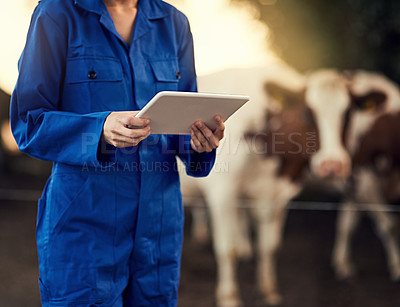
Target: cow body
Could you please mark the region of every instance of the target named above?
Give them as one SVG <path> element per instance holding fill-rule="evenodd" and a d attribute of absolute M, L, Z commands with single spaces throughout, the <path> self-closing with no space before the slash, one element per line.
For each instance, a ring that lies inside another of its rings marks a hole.
<path fill-rule="evenodd" d="M 389 268 L 392 279 L 396 280 L 400 279 L 400 254 L 397 240 L 396 221 L 385 204 L 399 198 L 400 156 L 400 136 L 399 129 L 400 93 L 396 84 L 379 74 L 362 71 L 357 71 L 348 77 L 333 70 L 321 70 L 311 73 L 307 78 L 304 95 L 297 103 L 296 107 L 313 116 L 311 123 L 305 119 L 297 126 L 288 127 L 288 131 L 315 131 L 318 135 L 318 150 L 309 157 L 310 170 L 315 177 L 319 178 L 335 179 L 342 179 L 341 189 L 345 195 L 345 200 L 339 215 L 337 225 L 337 233 L 333 255 L 333 266 L 339 278 L 348 278 L 353 272 L 353 266 L 350 257 L 350 241 L 361 212 L 366 211 L 374 221 L 387 255 Z M 273 92 L 274 87 L 269 85 L 268 89 Z"/>
<path fill-rule="evenodd" d="M 354 268 L 350 255 L 350 242 L 362 212 L 367 213 L 375 223 L 378 235 L 381 239 L 387 255 L 389 270 L 392 280 L 400 280 L 400 253 L 398 243 L 398 221 L 385 204 L 392 203 L 400 199 L 400 120 L 400 92 L 396 85 L 378 74 L 359 72 L 353 77 L 352 88 L 353 92 L 365 93 L 375 91 L 379 91 L 385 95 L 385 101 L 380 104 L 372 107 L 378 110 L 371 110 L 365 114 L 360 113 L 353 116 L 347 146 L 352 155 L 353 167 L 352 177 L 343 208 L 338 217 L 336 242 L 334 247 L 333 262 L 336 273 L 339 278 L 347 278 L 354 274 Z"/>
<path fill-rule="evenodd" d="M 276 288 L 274 264 L 272 259 L 275 253 L 276 247 L 280 240 L 282 222 L 278 222 L 275 217 L 281 216 L 281 221 L 285 217 L 280 213 L 288 200 L 298 193 L 300 187 L 288 178 L 279 178 L 275 176 L 279 164 L 274 157 L 265 159 L 262 148 L 260 153 L 245 140 L 246 131 L 252 131 L 265 125 L 265 116 L 268 105 L 268 99 L 264 87 L 265 80 L 283 79 L 288 80 L 288 88 L 293 91 L 300 91 L 303 87 L 303 77 L 294 71 L 284 66 L 258 68 L 228 70 L 208 76 L 199 77 L 199 92 L 210 92 L 250 95 L 251 101 L 244 106 L 226 122 L 226 134 L 219 147 L 214 171 L 206 178 L 195 179 L 182 176 L 181 182 L 183 194 L 195 197 L 201 194 L 206 201 L 211 217 L 213 240 L 218 269 L 217 294 L 217 300 L 218 306 L 238 306 L 240 302 L 235 274 L 235 262 L 237 254 L 249 254 L 251 248 L 242 228 L 238 226 L 242 220 L 237 209 L 241 206 L 240 199 L 246 196 L 257 220 L 258 244 L 258 249 L 260 253 L 260 273 L 259 280 L 261 289 L 270 303 L 276 303 L 281 300 Z M 266 206 L 266 201 L 275 205 Z M 277 221 L 272 224 L 268 221 Z"/>
<path fill-rule="evenodd" d="M 375 144 L 371 134 L 389 122 L 385 116 L 389 116 L 394 125 L 400 104 L 397 86 L 382 76 L 359 71 L 350 78 L 333 70 L 320 70 L 303 77 L 286 68 L 273 71 L 263 69 L 231 70 L 199 78 L 199 90 L 207 92 L 234 93 L 250 95 L 253 100 L 227 122 L 227 134 L 217 156 L 216 170 L 208 178 L 197 180 L 182 179 L 183 194 L 200 193 L 204 196 L 211 215 L 214 245 L 218 269 L 217 296 L 218 306 L 236 306 L 240 304 L 235 275 L 235 254 L 250 252 L 249 242 L 243 234 L 237 210 L 240 197 L 246 197 L 252 210 L 257 232 L 258 267 L 257 271 L 259 285 L 267 303 L 276 305 L 281 299 L 277 286 L 275 267 L 275 255 L 280 243 L 288 201 L 299 192 L 304 185 L 308 170 L 319 179 L 327 179 L 343 189 L 352 182 L 354 187 L 347 190 L 347 200 L 339 216 L 336 242 L 332 261 L 339 276 L 346 277 L 352 272 L 349 254 L 349 240 L 355 227 L 359 211 L 351 210 L 355 203 L 384 203 L 387 184 L 379 185 L 376 169 L 370 168 L 372 154 L 367 159 L 362 155 L 370 145 L 371 153 L 379 146 L 385 151 L 396 155 L 396 149 Z M 393 278 L 398 278 L 400 270 L 399 252 L 393 230 L 395 222 L 386 210 L 369 211 L 376 223 L 388 255 L 390 269 Z M 395 172 L 390 178 L 396 178 Z M 392 156 L 388 161 L 394 161 Z"/>
<path fill-rule="evenodd" d="M 396 84 L 379 74 L 362 71 L 358 71 L 350 75 L 345 75 L 333 70 L 320 70 L 310 74 L 307 78 L 304 95 L 298 102 L 298 107 L 311 114 L 313 118 L 311 125 L 304 121 L 297 127 L 289 127 L 289 132 L 292 128 L 301 131 L 310 130 L 318 133 L 318 150 L 309 157 L 310 170 L 316 178 L 343 179 L 341 187 L 345 195 L 344 205 L 338 217 L 336 242 L 333 253 L 333 264 L 338 278 L 347 278 L 354 272 L 350 257 L 350 240 L 362 211 L 367 211 L 375 223 L 387 254 L 391 278 L 397 281 L 400 277 L 400 254 L 397 242 L 396 224 L 394 216 L 390 214 L 386 204 L 400 195 L 399 186 L 399 173 L 400 136 L 399 132 L 400 93 Z"/>

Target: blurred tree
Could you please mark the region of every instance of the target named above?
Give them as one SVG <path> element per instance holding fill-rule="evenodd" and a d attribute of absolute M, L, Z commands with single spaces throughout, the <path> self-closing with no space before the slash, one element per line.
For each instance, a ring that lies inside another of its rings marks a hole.
<path fill-rule="evenodd" d="M 313 0 L 231 0 L 235 2 L 251 2 L 259 9 L 261 19 L 268 24 L 273 34 L 273 45 L 279 55 L 289 64 L 301 71 L 305 71 L 322 67 L 334 67 L 340 69 L 355 69 L 359 68 L 380 71 L 400 83 L 400 0 L 337 0 L 333 1 Z"/>

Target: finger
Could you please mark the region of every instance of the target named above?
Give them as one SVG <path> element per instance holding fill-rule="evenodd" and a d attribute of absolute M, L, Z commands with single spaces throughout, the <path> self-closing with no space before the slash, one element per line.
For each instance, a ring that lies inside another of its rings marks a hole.
<path fill-rule="evenodd" d="M 219 144 L 219 140 L 213 133 L 203 122 L 199 121 L 194 125 L 200 130 L 201 133 L 207 141 L 207 145 L 212 149 L 217 148 Z"/>
<path fill-rule="evenodd" d="M 210 144 L 208 140 L 201 130 L 196 127 L 198 126 L 194 125 L 192 128 L 194 132 L 194 134 L 198 140 L 201 144 L 205 151 L 210 152 L 213 148 Z"/>
<path fill-rule="evenodd" d="M 214 135 L 220 140 L 224 137 L 225 125 L 220 115 L 218 114 L 214 116 L 214 120 L 217 126 L 215 132 L 214 130 Z"/>
<path fill-rule="evenodd" d="M 126 115 L 122 117 L 121 116 L 120 122 L 125 126 L 134 128 L 136 127 L 140 128 L 148 126 L 150 124 L 150 120 L 145 118 L 139 118 L 134 116 Z"/>
<path fill-rule="evenodd" d="M 196 136 L 194 131 L 192 128 L 191 133 L 191 143 L 192 141 L 197 148 L 201 148 L 202 147 L 201 143 Z"/>
<path fill-rule="evenodd" d="M 112 145 L 115 147 L 120 148 L 124 148 L 128 147 L 137 146 L 134 143 L 130 142 L 119 141 L 115 141 Z"/>
<path fill-rule="evenodd" d="M 150 134 L 149 132 L 149 134 L 142 137 L 127 138 L 120 136 L 119 136 L 115 139 L 112 141 L 112 145 L 119 148 L 136 146 L 143 140 L 147 138 Z"/>
<path fill-rule="evenodd" d="M 115 146 L 118 147 L 115 145 L 121 142 L 130 144 L 130 146 L 135 146 L 142 140 L 146 138 L 151 134 L 151 130 L 149 126 L 147 128 L 141 129 L 129 129 L 125 127 L 120 127 L 120 130 L 113 130 L 113 134 L 109 136 L 110 143 Z"/>
<path fill-rule="evenodd" d="M 131 146 L 135 146 L 142 140 L 147 137 L 150 133 L 144 137 L 143 136 L 135 137 L 129 137 L 122 135 L 115 133 L 117 134 L 114 134 L 111 140 L 114 142 L 122 142 L 131 144 Z"/>
<path fill-rule="evenodd" d="M 137 138 L 146 137 L 151 134 L 151 127 L 149 126 L 147 126 L 143 128 L 131 128 L 123 127 L 118 131 L 115 132 L 119 134 L 119 135 L 124 136 L 130 138 Z"/>
<path fill-rule="evenodd" d="M 195 126 L 192 127 L 193 134 L 195 138 L 200 144 L 200 145 L 204 147 L 206 146 L 208 142 L 207 140 L 200 130 Z"/>
<path fill-rule="evenodd" d="M 190 142 L 192 149 L 199 153 L 201 153 L 205 151 L 200 147 L 195 145 L 193 138 L 192 140 L 191 138 Z"/>
<path fill-rule="evenodd" d="M 143 140 L 147 138 L 151 133 L 151 130 L 148 130 L 150 131 L 146 134 L 142 136 L 134 138 L 132 139 L 136 140 L 136 144 L 135 146 Z"/>

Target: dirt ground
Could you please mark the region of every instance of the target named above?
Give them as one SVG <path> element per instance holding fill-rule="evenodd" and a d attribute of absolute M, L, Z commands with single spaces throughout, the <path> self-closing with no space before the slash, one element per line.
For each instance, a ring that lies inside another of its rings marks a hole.
<path fill-rule="evenodd" d="M 310 211 L 290 210 L 287 220 L 282 248 L 278 255 L 278 277 L 284 300 L 282 307 L 400 307 L 400 284 L 391 282 L 387 270 L 383 248 L 376 236 L 371 222 L 367 219 L 363 219 L 353 241 L 353 258 L 356 262 L 357 276 L 350 281 L 345 282 L 336 280 L 330 265 L 330 258 L 333 243 L 336 211 Z M 3 200 L 14 196 L 7 189 L 21 187 L 17 178 L 0 181 L 0 222 L 0 307 L 35 307 L 40 305 L 37 281 L 38 277 L 35 238 L 36 203 L 32 201 Z M 186 232 L 183 254 L 179 307 L 201 307 L 214 306 L 214 294 L 216 270 L 211 244 L 200 246 L 191 240 Z M 255 281 L 255 261 L 239 262 L 238 273 L 241 294 L 245 307 L 264 306 L 258 293 Z M 40 190 L 43 184 L 41 180 L 34 179 L 26 181 L 25 187 L 29 189 Z M 38 195 L 34 191 L 27 194 L 25 198 L 33 198 Z M 187 227 L 190 223 L 190 216 L 187 217 Z"/>

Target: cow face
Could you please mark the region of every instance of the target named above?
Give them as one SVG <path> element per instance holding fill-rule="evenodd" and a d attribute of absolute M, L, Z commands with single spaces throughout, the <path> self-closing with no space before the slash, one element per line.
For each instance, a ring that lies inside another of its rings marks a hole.
<path fill-rule="evenodd" d="M 358 149 L 361 141 L 369 131 L 379 117 L 385 114 L 395 114 L 400 111 L 400 93 L 397 85 L 385 77 L 379 74 L 363 71 L 356 71 L 349 75 L 349 92 L 352 97 L 353 103 L 349 116 L 349 120 L 346 138 L 346 146 L 352 157 Z"/>
<path fill-rule="evenodd" d="M 304 87 L 296 87 L 296 91 L 288 86 L 279 84 L 274 80 L 266 83 L 265 87 L 268 97 L 268 111 L 266 115 L 266 126 L 262 130 L 247 132 L 246 137 L 247 141 L 258 148 L 256 152 L 263 152 L 267 156 L 273 156 L 278 158 L 280 162 L 280 166 L 277 175 L 287 177 L 292 180 L 300 179 L 309 162 L 310 156 L 316 152 L 319 147 L 318 132 L 314 118 L 309 108 L 306 108 L 304 104 Z"/>
<path fill-rule="evenodd" d="M 319 149 L 311 158 L 310 164 L 312 172 L 319 177 L 339 177 L 343 178 L 349 175 L 351 167 L 351 160 L 349 155 L 343 144 L 343 131 L 346 125 L 346 112 L 350 109 L 352 102 L 348 89 L 348 80 L 334 70 L 322 70 L 313 73 L 308 78 L 307 86 L 305 94 L 305 105 L 311 110 L 316 122 L 319 133 L 319 139 L 320 145 Z"/>
<path fill-rule="evenodd" d="M 359 124 L 355 124 L 355 117 L 375 118 L 387 108 L 387 94 L 381 89 L 367 87 L 369 91 L 364 88 L 361 92 L 360 85 L 353 84 L 353 79 L 332 70 L 320 70 L 309 75 L 304 91 L 300 93 L 289 92 L 283 84 L 266 84 L 267 93 L 273 102 L 271 106 L 279 104 L 280 108 L 272 107 L 269 113 L 267 123 L 270 131 L 277 131 L 285 133 L 286 137 L 281 146 L 283 150 L 279 151 L 283 160 L 293 159 L 293 155 L 288 155 L 287 149 L 293 147 L 294 134 L 296 134 L 296 142 L 303 158 L 308 160 L 312 173 L 320 178 L 346 178 L 351 172 L 351 152 L 349 148 L 350 138 L 354 143 L 354 139 L 360 132 Z M 271 137 L 266 139 L 274 146 L 274 141 Z M 275 154 L 270 149 L 269 154 Z M 358 90 L 353 90 L 354 86 Z"/>

